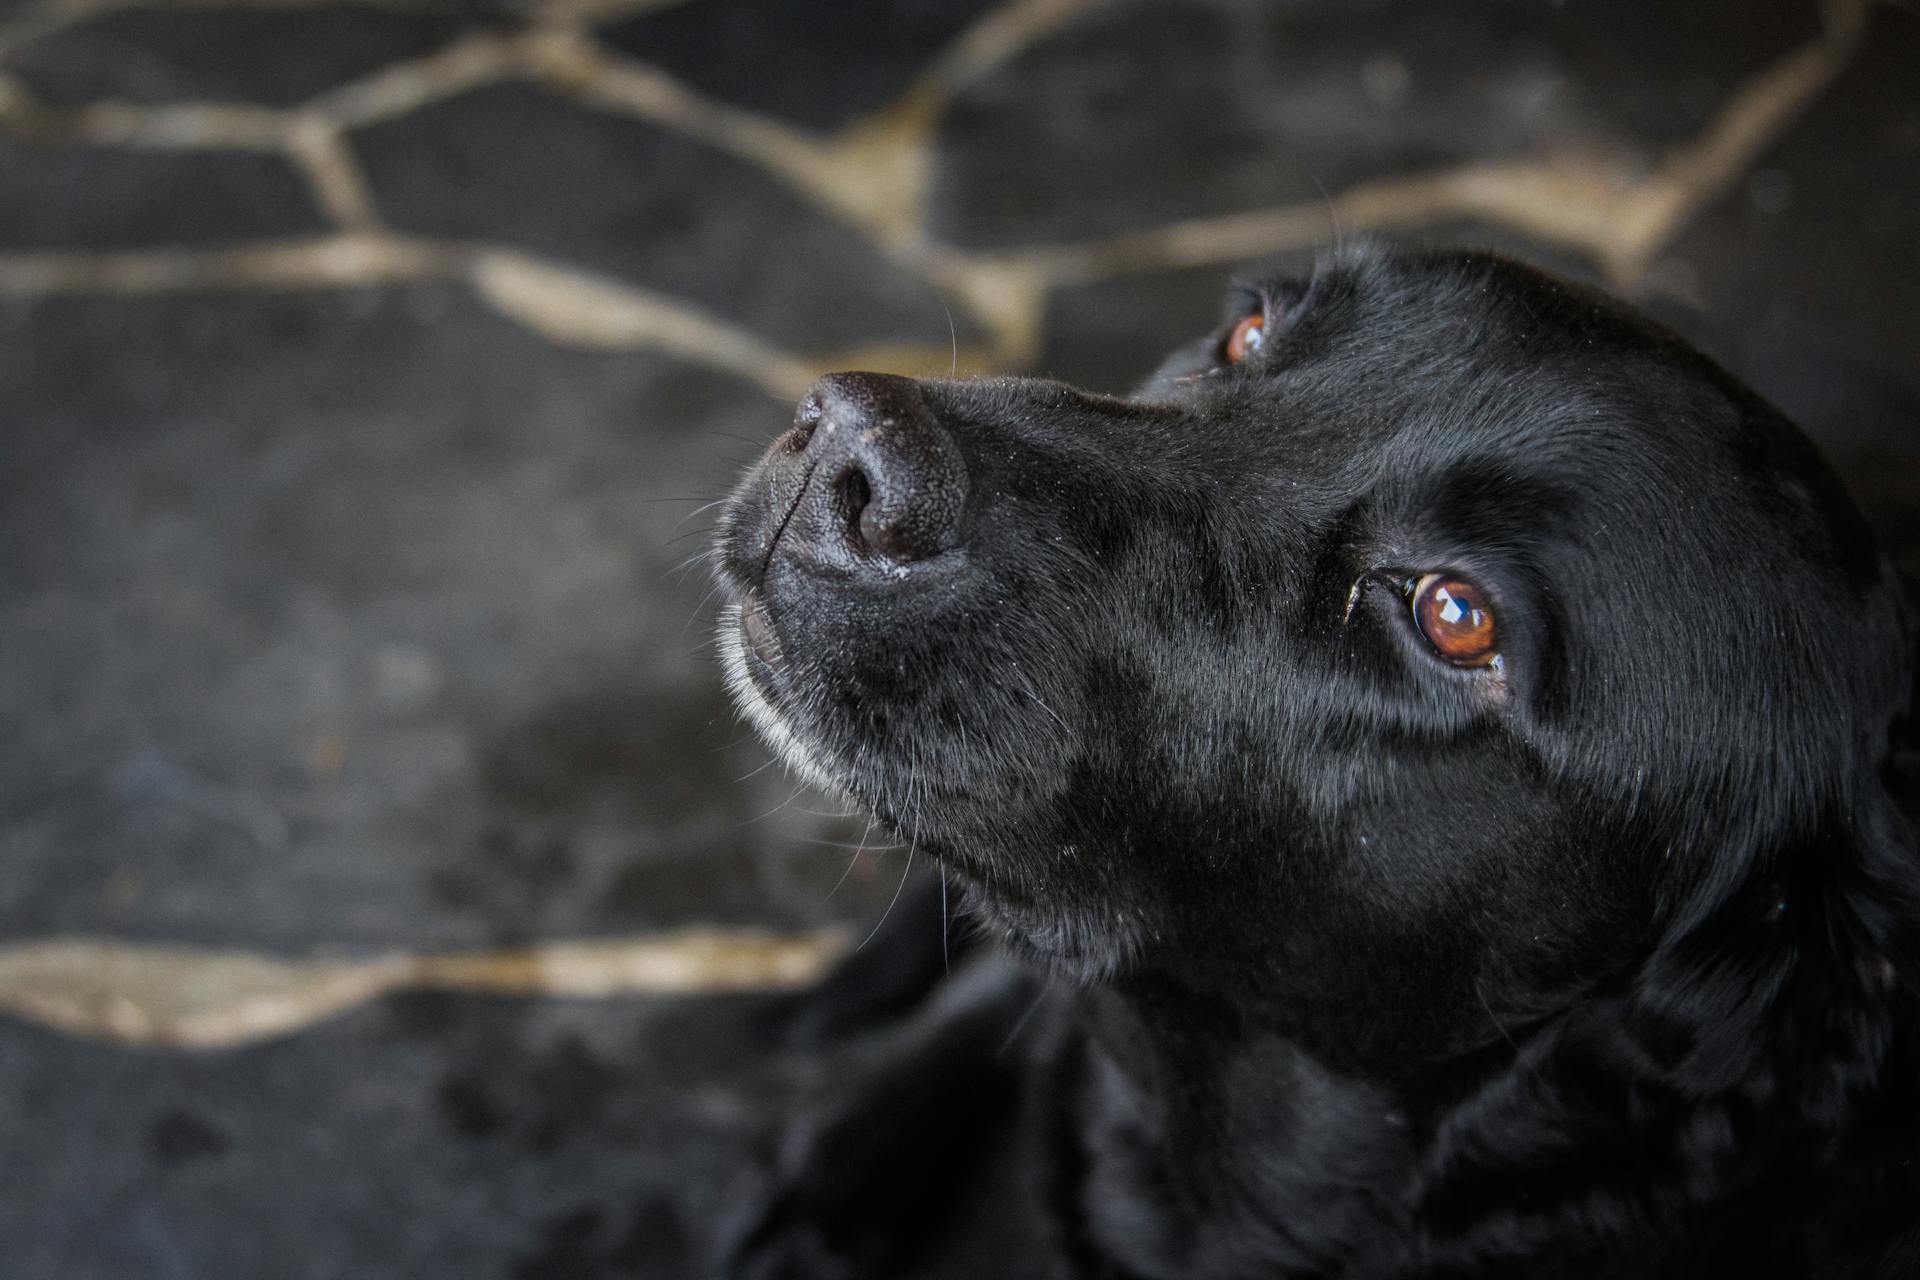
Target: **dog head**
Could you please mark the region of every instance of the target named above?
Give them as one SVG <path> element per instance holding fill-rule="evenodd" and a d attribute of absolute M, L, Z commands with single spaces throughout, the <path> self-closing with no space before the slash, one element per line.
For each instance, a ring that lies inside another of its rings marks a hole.
<path fill-rule="evenodd" d="M 855 798 L 970 884 L 978 909 L 1019 944 L 1090 980 L 1151 980 L 1303 1041 L 1352 1067 L 1470 1051 L 1640 961 L 1706 911 L 1741 910 L 1763 931 L 1864 826 L 1897 839 L 1878 780 L 1889 722 L 1908 689 L 1906 621 L 1896 584 L 1871 534 L 1815 450 L 1773 410 L 1678 340 L 1598 295 L 1491 256 L 1358 250 L 1231 292 L 1221 328 L 1179 351 L 1130 399 L 1106 398 L 1039 380 L 916 381 L 861 373 L 824 378 L 729 503 L 721 534 L 724 651 L 735 697 L 798 770 Z"/>

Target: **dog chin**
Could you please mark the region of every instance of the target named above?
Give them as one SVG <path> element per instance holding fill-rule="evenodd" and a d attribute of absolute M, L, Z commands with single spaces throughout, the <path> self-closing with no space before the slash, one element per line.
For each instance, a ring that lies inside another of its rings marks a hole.
<path fill-rule="evenodd" d="M 1083 983 L 1109 983 L 1138 962 L 1145 949 L 1146 923 L 1129 915 L 1098 917 L 1069 908 L 1035 902 L 1015 902 L 987 887 L 970 875 L 969 909 L 986 931 L 1000 935 L 1021 954 L 1044 968 Z"/>
<path fill-rule="evenodd" d="M 774 702 L 750 668 L 759 659 L 750 654 L 743 623 L 743 605 L 732 602 L 724 607 L 719 623 L 717 637 L 726 688 L 736 704 L 762 738 L 789 769 L 815 788 L 842 798 L 851 798 L 848 788 L 828 768 L 811 747 L 805 742 L 789 718 Z"/>

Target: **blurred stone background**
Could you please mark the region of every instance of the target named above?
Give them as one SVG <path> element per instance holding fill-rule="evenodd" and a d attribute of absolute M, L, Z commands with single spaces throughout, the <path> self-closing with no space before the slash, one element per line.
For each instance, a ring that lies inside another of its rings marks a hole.
<path fill-rule="evenodd" d="M 366 0 L 0 0 L 0 1011 L 0 1277 L 696 1276 L 742 1185 L 750 1151 L 808 1070 L 759 1050 L 750 993 L 647 994 L 645 955 L 759 956 L 758 928 L 809 955 L 879 914 L 900 884 L 903 855 L 785 778 L 729 715 L 706 647 L 705 511 L 823 369 L 1025 370 L 1119 391 L 1215 316 L 1220 280 L 1234 268 L 1354 235 L 1495 245 L 1629 294 L 1697 338 L 1804 421 L 1841 467 L 1909 573 L 1920 573 L 1920 21 L 1910 6 L 1802 0 Z M 471 955 L 457 980 L 426 958 Z"/>

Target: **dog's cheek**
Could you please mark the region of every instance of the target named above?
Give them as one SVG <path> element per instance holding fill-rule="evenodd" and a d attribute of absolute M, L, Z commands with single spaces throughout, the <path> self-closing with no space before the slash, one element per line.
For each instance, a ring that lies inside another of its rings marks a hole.
<path fill-rule="evenodd" d="M 1007 863 L 1002 874 L 1022 872 L 1003 848 L 1031 857 L 1087 731 L 1085 705 L 1073 683 L 1060 677 L 1074 666 L 1074 646 L 1083 642 L 1085 610 L 1063 590 L 1031 599 L 993 584 L 936 613 L 884 619 L 885 629 L 848 615 L 821 634 L 794 673 L 813 731 L 850 770 L 854 791 L 905 832 L 951 845 L 957 858 L 977 865 L 989 859 Z"/>

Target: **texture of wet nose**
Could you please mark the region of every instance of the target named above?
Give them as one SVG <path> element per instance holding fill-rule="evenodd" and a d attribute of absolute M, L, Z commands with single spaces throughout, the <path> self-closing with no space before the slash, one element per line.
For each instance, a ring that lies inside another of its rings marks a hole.
<path fill-rule="evenodd" d="M 811 473 L 803 503 L 812 509 L 802 537 L 843 540 L 842 547 L 824 546 L 817 549 L 830 555 L 843 548 L 901 563 L 923 559 L 956 545 L 969 482 L 962 457 L 914 380 L 890 375 L 854 372 L 828 375 L 819 380 L 797 408 L 791 441 L 804 454 Z"/>

